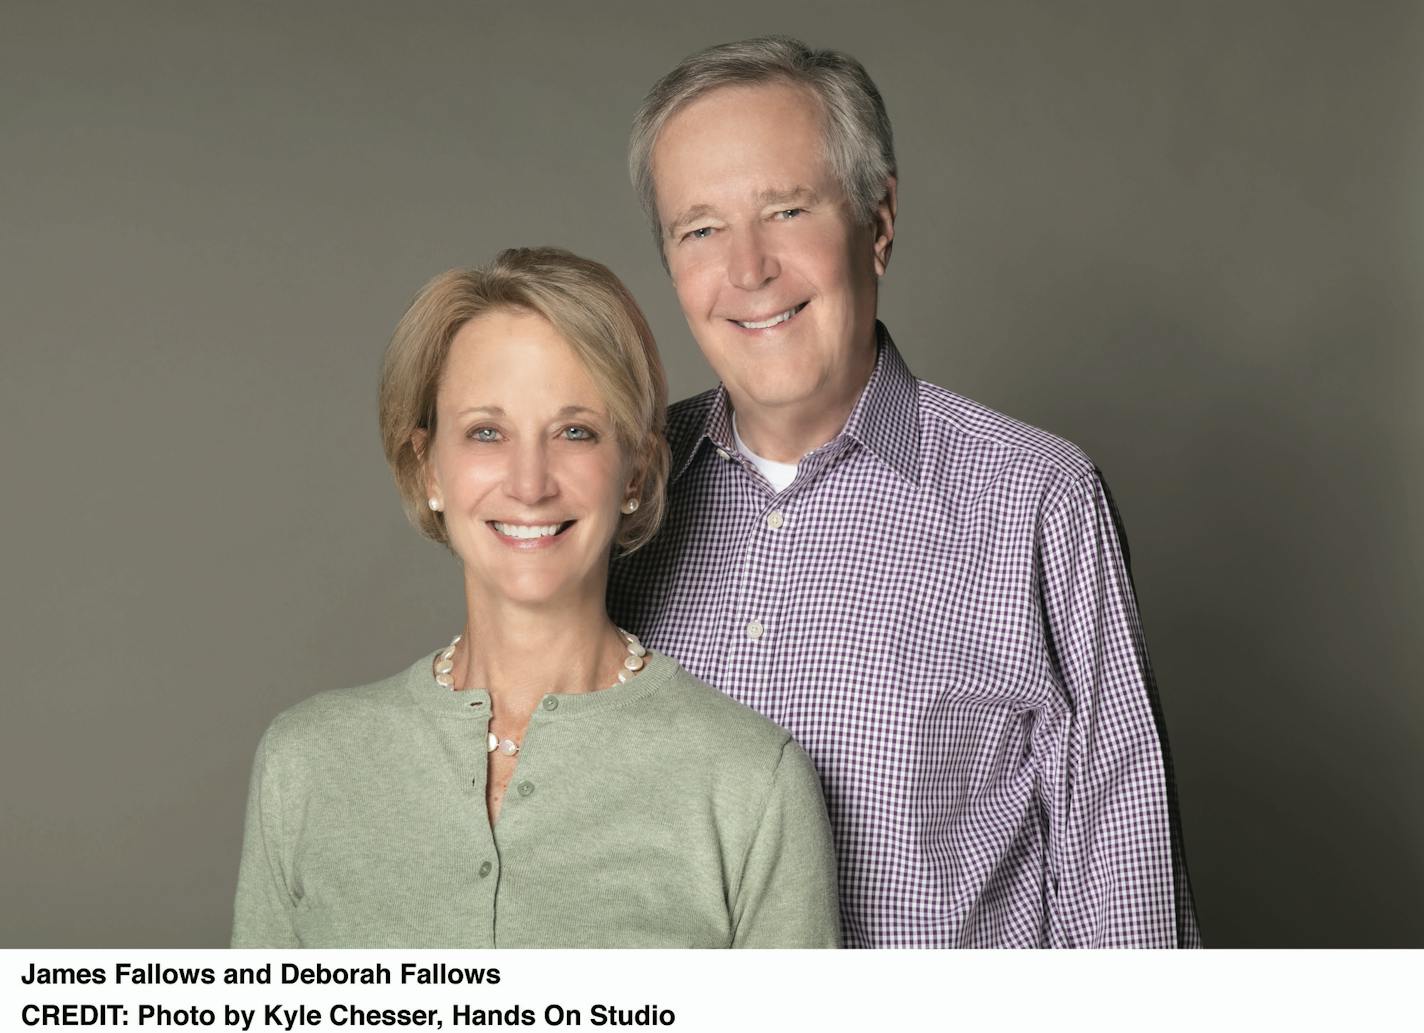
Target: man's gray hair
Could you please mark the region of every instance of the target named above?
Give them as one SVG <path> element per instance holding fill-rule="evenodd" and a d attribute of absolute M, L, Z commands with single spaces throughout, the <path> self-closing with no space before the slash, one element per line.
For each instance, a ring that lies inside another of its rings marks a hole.
<path fill-rule="evenodd" d="M 807 88 L 821 102 L 826 159 L 854 212 L 869 222 L 886 194 L 887 178 L 896 174 L 892 127 L 879 91 L 862 65 L 851 56 L 832 50 L 815 50 L 795 38 L 773 35 L 718 45 L 689 56 L 653 86 L 634 118 L 629 151 L 629 172 L 666 267 L 662 229 L 657 209 L 651 156 L 658 137 L 669 118 L 694 99 L 719 87 L 784 82 Z"/>

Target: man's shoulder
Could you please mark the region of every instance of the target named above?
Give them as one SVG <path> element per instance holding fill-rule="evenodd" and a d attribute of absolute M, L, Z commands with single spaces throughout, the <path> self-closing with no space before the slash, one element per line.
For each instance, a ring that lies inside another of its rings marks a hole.
<path fill-rule="evenodd" d="M 1007 462 L 1057 483 L 1072 482 L 1093 474 L 1096 466 L 1082 449 L 1069 440 L 1007 415 L 979 402 L 930 382 L 917 380 L 922 440 L 929 448 L 960 457 L 998 464 Z"/>

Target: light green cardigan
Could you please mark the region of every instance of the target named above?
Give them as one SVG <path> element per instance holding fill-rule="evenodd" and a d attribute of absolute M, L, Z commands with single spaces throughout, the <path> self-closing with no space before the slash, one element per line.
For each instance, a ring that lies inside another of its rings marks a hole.
<path fill-rule="evenodd" d="M 231 939 L 234 947 L 834 947 L 839 941 L 835 861 L 818 779 L 804 751 L 779 727 L 699 681 L 666 656 L 650 653 L 646 668 L 626 684 L 583 695 L 546 695 L 530 722 L 498 822 L 491 830 L 486 807 L 488 692 L 443 690 L 433 679 L 430 655 L 395 677 L 365 687 L 321 693 L 280 714 L 262 738 L 253 771 Z"/>

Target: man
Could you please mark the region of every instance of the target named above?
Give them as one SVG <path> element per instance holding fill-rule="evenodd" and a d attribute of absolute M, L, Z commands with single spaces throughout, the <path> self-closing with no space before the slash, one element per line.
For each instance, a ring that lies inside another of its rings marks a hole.
<path fill-rule="evenodd" d="M 876 315 L 877 285 L 892 256 L 897 196 L 891 127 L 876 87 L 854 59 L 775 36 L 716 47 L 689 58 L 655 85 L 635 120 L 629 164 L 690 329 L 723 385 L 671 408 L 669 514 L 656 540 L 616 565 L 609 597 L 615 617 L 704 679 L 791 730 L 818 766 L 838 844 L 844 941 L 851 946 L 1186 946 L 1200 943 L 1173 816 L 1169 767 L 1155 715 L 1154 687 L 1110 498 L 1092 463 L 1072 445 L 912 376 Z"/>

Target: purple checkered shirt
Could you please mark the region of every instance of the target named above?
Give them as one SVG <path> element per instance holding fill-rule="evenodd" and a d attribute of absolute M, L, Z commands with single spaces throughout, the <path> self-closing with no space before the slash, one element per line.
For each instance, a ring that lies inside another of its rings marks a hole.
<path fill-rule="evenodd" d="M 1093 464 L 1073 445 L 912 376 L 882 325 L 876 367 L 840 436 L 802 458 L 795 481 L 779 495 L 734 447 L 727 394 L 720 387 L 671 407 L 668 432 L 673 454 L 667 520 L 655 541 L 614 565 L 609 602 L 614 617 L 701 678 L 789 729 L 819 767 L 838 847 L 844 942 L 856 947 L 1197 946 L 1200 942 L 1175 821 L 1175 804 L 1150 667 L 1110 497 Z"/>

